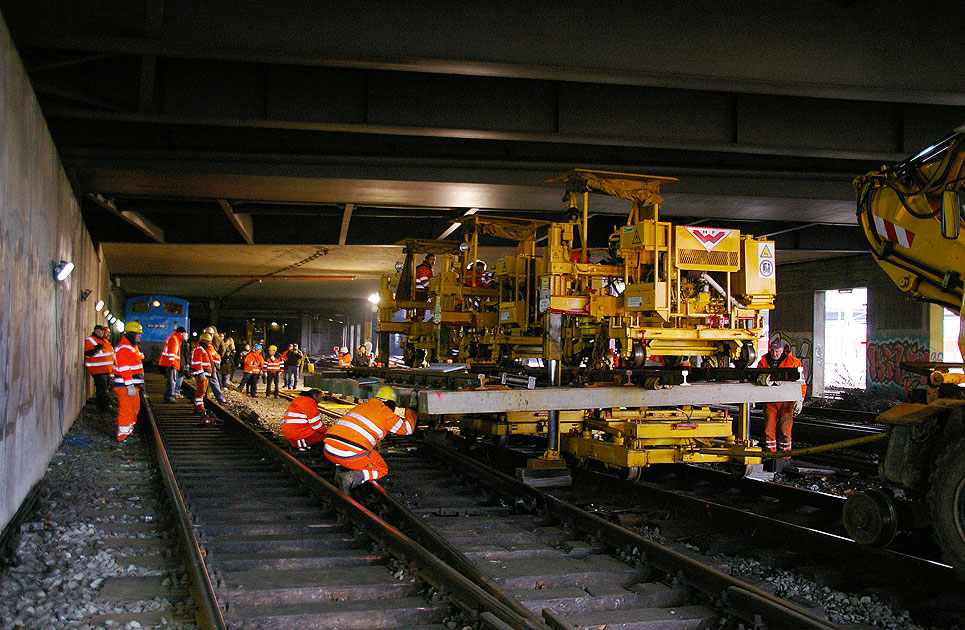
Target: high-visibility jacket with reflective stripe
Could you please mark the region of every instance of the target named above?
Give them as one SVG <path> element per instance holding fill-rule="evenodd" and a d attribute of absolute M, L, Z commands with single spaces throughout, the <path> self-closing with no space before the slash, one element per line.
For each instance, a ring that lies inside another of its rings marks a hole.
<path fill-rule="evenodd" d="M 114 352 L 113 381 L 114 387 L 118 388 L 130 386 L 142 386 L 144 381 L 142 360 L 143 356 L 137 346 L 131 344 L 127 337 L 123 336 Z"/>
<path fill-rule="evenodd" d="M 422 263 L 415 268 L 415 289 L 424 291 L 428 289 L 429 282 L 433 275 L 431 266 L 425 263 Z"/>
<path fill-rule="evenodd" d="M 161 354 L 158 360 L 158 365 L 163 366 L 170 367 L 175 370 L 181 369 L 181 345 L 184 340 L 182 334 L 175 332 L 170 335 L 166 341 Z"/>
<path fill-rule="evenodd" d="M 789 349 L 777 360 L 771 358 L 770 353 L 764 354 L 758 363 L 758 367 L 797 368 L 802 367 L 802 363 Z M 807 387 L 806 382 L 802 381 L 802 397 L 806 396 Z"/>
<path fill-rule="evenodd" d="M 208 348 L 199 344 L 193 350 L 191 358 L 191 367 L 192 373 L 196 376 L 201 374 L 210 375 L 212 371 L 212 363 Z"/>
<path fill-rule="evenodd" d="M 358 405 L 344 415 L 333 425 L 329 427 L 325 444 L 338 450 L 359 453 L 375 448 L 388 433 L 407 435 L 413 433 L 416 425 L 416 414 L 407 408 L 402 419 L 380 400 L 374 398 Z"/>
<path fill-rule="evenodd" d="M 213 344 L 209 344 L 208 349 L 209 355 L 213 363 L 217 364 L 221 364 L 221 356 L 215 348 Z"/>
<path fill-rule="evenodd" d="M 114 360 L 114 350 L 107 338 L 99 339 L 93 336 L 91 336 L 85 339 L 85 366 L 87 374 L 106 374 L 111 373 Z M 97 344 L 101 344 L 101 348 L 97 350 L 92 354 L 88 356 L 87 353 L 96 348 Z"/>
<path fill-rule="evenodd" d="M 302 425 L 309 426 L 314 430 L 318 431 L 324 426 L 316 400 L 310 396 L 300 395 L 294 398 L 286 410 L 283 416 L 283 425 Z"/>
<path fill-rule="evenodd" d="M 256 352 L 252 351 L 245 356 L 243 360 L 243 368 L 244 372 L 254 374 L 259 374 L 261 373 L 264 360 L 262 356 Z"/>
<path fill-rule="evenodd" d="M 264 358 L 264 363 L 265 371 L 270 373 L 277 372 L 281 372 L 283 368 L 283 359 L 278 355 L 270 355 Z"/>
<path fill-rule="evenodd" d="M 337 367 L 351 367 L 352 359 L 349 353 L 341 354 L 339 355 Z"/>

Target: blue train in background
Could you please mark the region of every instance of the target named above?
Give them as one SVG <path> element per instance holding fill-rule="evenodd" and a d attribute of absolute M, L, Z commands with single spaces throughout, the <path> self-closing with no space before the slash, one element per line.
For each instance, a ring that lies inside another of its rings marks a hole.
<path fill-rule="evenodd" d="M 142 325 L 143 331 L 140 347 L 146 362 L 156 364 L 164 343 L 178 326 L 182 326 L 190 333 L 189 302 L 183 299 L 159 295 L 143 295 L 129 298 L 126 303 L 125 322 L 138 321 Z"/>

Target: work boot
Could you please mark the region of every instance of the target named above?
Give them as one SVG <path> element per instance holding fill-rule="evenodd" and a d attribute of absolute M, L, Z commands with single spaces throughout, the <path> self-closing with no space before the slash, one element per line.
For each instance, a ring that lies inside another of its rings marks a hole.
<path fill-rule="evenodd" d="M 363 471 L 344 470 L 337 475 L 338 489 L 344 494 L 349 494 L 354 487 L 365 482 Z"/>

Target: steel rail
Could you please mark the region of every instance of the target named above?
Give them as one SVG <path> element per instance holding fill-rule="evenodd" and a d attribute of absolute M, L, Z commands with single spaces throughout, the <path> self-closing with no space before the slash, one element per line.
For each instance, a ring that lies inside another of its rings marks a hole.
<path fill-rule="evenodd" d="M 826 630 L 841 628 L 801 608 L 698 562 L 682 554 L 549 495 L 438 444 L 427 442 L 426 447 L 441 459 L 456 464 L 462 472 L 471 471 L 474 476 L 482 479 L 487 488 L 511 496 L 529 499 L 575 528 L 606 542 L 615 549 L 630 551 L 637 548 L 648 562 L 667 575 L 682 576 L 692 586 L 712 597 L 732 614 L 753 623 L 760 620 L 775 627 L 799 630 Z"/>
<path fill-rule="evenodd" d="M 368 497 L 380 504 L 380 512 L 387 511 L 392 513 L 395 519 L 401 520 L 408 529 L 415 537 L 417 541 L 484 590 L 523 617 L 530 619 L 537 624 L 543 623 L 533 612 L 522 604 L 514 597 L 508 595 L 484 572 L 455 546 L 426 524 L 390 494 L 380 485 L 366 483 L 361 486 L 359 492 L 363 498 Z"/>
<path fill-rule="evenodd" d="M 311 493 L 321 497 L 350 521 L 394 556 L 410 566 L 415 566 L 419 577 L 440 590 L 457 606 L 473 614 L 477 614 L 491 627 L 497 630 L 549 630 L 550 626 L 531 616 L 525 617 L 475 584 L 415 541 L 353 499 L 339 492 L 336 488 L 270 440 L 214 401 L 206 399 L 206 406 L 227 421 L 233 422 L 253 440 L 261 450 L 290 474 Z M 484 611 L 492 613 L 488 618 Z"/>
<path fill-rule="evenodd" d="M 198 606 L 196 613 L 198 624 L 206 630 L 226 630 L 226 625 L 214 586 L 211 581 L 204 554 L 201 550 L 184 498 L 180 491 L 148 398 L 145 395 L 142 399 L 142 408 L 148 420 L 164 487 L 174 507 L 178 526 L 178 535 L 184 552 L 187 557 L 186 568 L 191 579 L 193 597 Z"/>

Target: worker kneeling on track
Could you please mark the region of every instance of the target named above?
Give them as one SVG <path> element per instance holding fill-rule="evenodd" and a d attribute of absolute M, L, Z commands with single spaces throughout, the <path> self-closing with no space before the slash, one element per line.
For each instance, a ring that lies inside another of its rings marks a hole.
<path fill-rule="evenodd" d="M 284 414 L 281 429 L 283 435 L 292 447 L 302 451 L 307 451 L 315 444 L 322 442 L 326 435 L 326 428 L 322 421 L 318 405 L 323 395 L 319 389 L 310 389 L 302 392 L 292 400 Z"/>
<path fill-rule="evenodd" d="M 346 469 L 338 473 L 337 481 L 341 490 L 346 493 L 353 487 L 367 481 L 372 481 L 386 476 L 388 472 L 387 464 L 376 449 L 386 434 L 411 435 L 416 428 L 416 415 L 411 409 L 397 408 L 396 391 L 385 385 L 378 390 L 375 397 L 354 407 L 329 428 L 324 441 L 324 454 L 330 461 Z"/>

